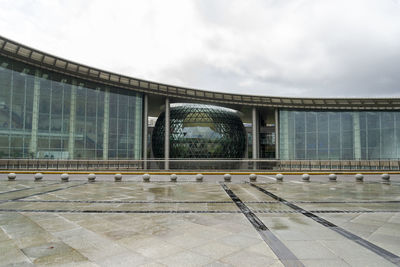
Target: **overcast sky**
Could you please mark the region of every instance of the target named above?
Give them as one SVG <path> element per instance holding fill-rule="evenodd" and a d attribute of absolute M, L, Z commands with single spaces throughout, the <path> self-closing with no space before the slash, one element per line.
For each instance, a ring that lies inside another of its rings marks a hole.
<path fill-rule="evenodd" d="M 95 67 L 143 79 L 206 90 L 248 94 L 303 97 L 400 97 L 400 0 L 192 0 L 146 0 L 140 1 L 92 0 L 0 0 L 0 35 L 52 54 Z"/>

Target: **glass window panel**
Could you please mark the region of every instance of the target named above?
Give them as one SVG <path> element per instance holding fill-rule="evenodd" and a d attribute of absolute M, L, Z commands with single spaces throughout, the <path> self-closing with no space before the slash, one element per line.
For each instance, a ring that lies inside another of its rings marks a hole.
<path fill-rule="evenodd" d="M 5 58 L 0 56 L 1 62 L 13 62 L 5 68 L 0 68 L 0 130 L 6 130 L 6 134 L 0 135 L 1 157 L 17 157 L 64 158 L 68 157 L 68 148 L 70 120 L 72 77 L 34 68 Z M 76 108 L 74 146 L 76 157 L 81 158 L 102 158 L 104 124 L 104 87 L 91 82 L 85 82 L 81 80 L 75 80 L 77 96 L 75 106 Z M 110 88 L 110 131 L 109 146 L 112 153 L 106 153 L 113 158 L 120 157 L 127 158 L 128 153 L 133 154 L 134 149 L 140 148 L 141 136 L 134 138 L 136 122 L 131 120 L 138 111 L 138 118 L 141 118 L 141 101 L 137 102 L 137 98 L 142 98 L 142 94 L 115 88 Z M 37 149 L 33 154 L 29 151 L 32 128 L 33 100 L 34 84 L 39 78 L 40 90 L 37 140 L 32 142 L 37 143 Z M 24 132 L 23 134 L 9 138 L 9 130 Z M 36 77 L 36 73 L 40 73 L 40 78 Z"/>

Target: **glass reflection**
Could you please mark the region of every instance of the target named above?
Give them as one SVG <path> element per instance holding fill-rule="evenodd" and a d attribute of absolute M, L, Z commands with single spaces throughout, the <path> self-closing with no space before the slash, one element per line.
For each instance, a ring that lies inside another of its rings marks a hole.
<path fill-rule="evenodd" d="M 364 159 L 398 159 L 400 156 L 400 112 L 394 111 L 311 111 L 287 110 L 281 110 L 279 131 L 280 139 L 280 159 L 320 159 L 341 160 Z"/>
<path fill-rule="evenodd" d="M 176 104 L 171 106 L 170 113 L 170 158 L 241 158 L 244 152 L 246 143 L 246 135 L 243 124 L 236 111 L 229 109 L 210 105 L 190 104 Z M 163 112 L 159 117 L 157 121 L 153 132 L 152 141 L 153 152 L 155 157 L 160 158 L 164 158 L 164 137 L 165 113 Z"/>
<path fill-rule="evenodd" d="M 0 158 L 37 158 L 60 159 L 141 159 L 142 106 L 142 94 L 117 88 L 109 87 L 40 69 L 2 57 L 0 57 Z"/>

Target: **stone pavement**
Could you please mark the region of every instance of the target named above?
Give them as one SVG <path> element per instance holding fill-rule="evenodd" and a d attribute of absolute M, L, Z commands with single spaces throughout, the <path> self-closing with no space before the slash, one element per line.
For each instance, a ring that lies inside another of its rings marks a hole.
<path fill-rule="evenodd" d="M 122 182 L 114 182 L 113 175 L 98 175 L 95 182 L 89 183 L 85 174 L 70 175 L 70 182 L 61 182 L 59 174 L 45 174 L 43 180 L 38 182 L 33 181 L 33 174 L 17 174 L 16 181 L 7 181 L 7 174 L 0 174 L 0 266 L 233 266 L 400 266 L 400 175 L 392 175 L 390 182 L 383 182 L 378 175 L 367 175 L 363 182 L 356 182 L 353 175 L 340 175 L 336 182 L 330 182 L 326 176 L 312 174 L 310 182 L 304 182 L 299 175 L 285 176 L 283 182 L 276 181 L 275 176 L 259 175 L 256 183 L 249 183 L 248 176 L 232 175 L 232 182 L 223 182 L 223 176 L 205 175 L 203 182 L 197 182 L 194 175 L 178 175 L 178 182 L 170 182 L 168 175 L 152 175 L 149 182 L 143 182 L 140 175 L 123 175 Z"/>

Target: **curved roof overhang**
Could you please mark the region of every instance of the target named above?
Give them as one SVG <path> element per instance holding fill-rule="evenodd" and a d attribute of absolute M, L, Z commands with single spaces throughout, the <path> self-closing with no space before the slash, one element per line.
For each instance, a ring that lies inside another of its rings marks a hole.
<path fill-rule="evenodd" d="M 226 105 L 232 105 L 280 108 L 307 109 L 325 109 L 368 110 L 400 110 L 400 98 L 300 98 L 263 96 L 232 94 L 219 92 L 215 92 L 176 86 L 150 81 L 135 78 L 118 74 L 84 65 L 51 55 L 0 36 L 0 55 L 41 68 L 78 78 L 95 82 L 102 84 L 146 93 L 152 95 L 166 96 L 184 101 L 210 103 Z"/>

